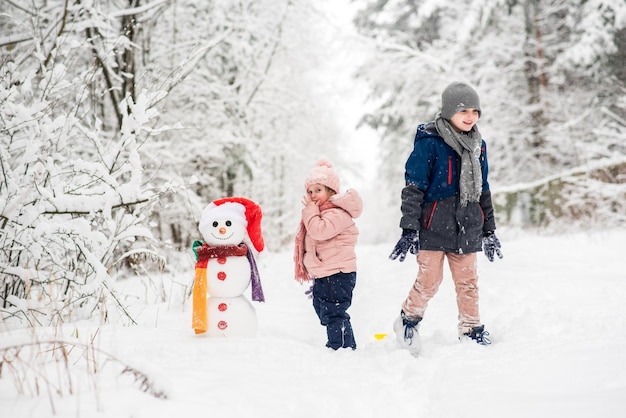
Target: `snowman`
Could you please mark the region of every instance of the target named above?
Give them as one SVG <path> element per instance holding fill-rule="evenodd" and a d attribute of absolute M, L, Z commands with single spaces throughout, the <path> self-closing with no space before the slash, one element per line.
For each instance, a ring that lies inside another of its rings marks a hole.
<path fill-rule="evenodd" d="M 202 211 L 198 227 L 204 241 L 194 241 L 193 250 L 197 258 L 193 291 L 193 304 L 192 327 L 196 334 L 206 333 L 211 337 L 247 337 L 256 335 L 258 325 L 255 310 L 250 301 L 242 294 L 252 283 L 252 301 L 264 302 L 264 297 L 252 248 L 260 253 L 265 247 L 261 231 L 261 209 L 254 201 L 241 197 L 231 197 L 215 200 Z"/>

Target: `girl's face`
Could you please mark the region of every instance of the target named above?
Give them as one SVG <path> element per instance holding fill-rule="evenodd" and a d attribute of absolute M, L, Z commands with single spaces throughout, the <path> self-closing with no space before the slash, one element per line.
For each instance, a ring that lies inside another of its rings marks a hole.
<path fill-rule="evenodd" d="M 453 115 L 450 120 L 451 125 L 459 132 L 466 132 L 470 131 L 477 122 L 479 118 L 480 114 L 477 109 L 470 108 L 458 112 Z"/>
<path fill-rule="evenodd" d="M 313 184 L 307 188 L 307 193 L 311 200 L 316 203 L 317 206 L 324 204 L 334 193 L 329 189 L 325 186 L 320 184 Z"/>

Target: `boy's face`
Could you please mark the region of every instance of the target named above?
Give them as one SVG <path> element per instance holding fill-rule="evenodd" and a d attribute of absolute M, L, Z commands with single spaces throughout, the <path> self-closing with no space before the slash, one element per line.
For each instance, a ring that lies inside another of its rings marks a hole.
<path fill-rule="evenodd" d="M 477 122 L 479 118 L 480 114 L 478 110 L 473 108 L 469 108 L 458 112 L 453 115 L 450 120 L 451 125 L 459 132 L 466 132 L 470 131 Z"/>
<path fill-rule="evenodd" d="M 323 204 L 332 196 L 332 192 L 325 186 L 320 184 L 312 184 L 307 190 L 307 192 L 312 201 L 316 203 L 317 207 Z"/>

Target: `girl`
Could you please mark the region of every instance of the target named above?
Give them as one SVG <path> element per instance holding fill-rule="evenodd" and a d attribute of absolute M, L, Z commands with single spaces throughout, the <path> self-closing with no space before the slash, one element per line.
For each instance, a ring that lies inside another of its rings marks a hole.
<path fill-rule="evenodd" d="M 340 348 L 357 349 L 349 316 L 346 311 L 351 306 L 353 292 L 356 282 L 356 259 L 355 248 L 359 232 L 353 219 L 359 217 L 362 212 L 362 200 L 357 192 L 351 188 L 342 194 L 338 194 L 340 183 L 331 163 L 325 160 L 320 160 L 307 176 L 304 184 L 306 193 L 302 200 L 303 206 L 299 232 L 296 237 L 294 257 L 295 267 L 295 279 L 301 283 L 313 280 L 312 293 L 313 305 L 322 325 L 326 327 L 328 340 L 326 346 L 336 350 Z"/>

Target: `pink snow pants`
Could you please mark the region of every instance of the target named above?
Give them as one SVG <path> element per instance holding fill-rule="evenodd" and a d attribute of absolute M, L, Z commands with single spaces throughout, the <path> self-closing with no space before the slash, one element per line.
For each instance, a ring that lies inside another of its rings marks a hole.
<path fill-rule="evenodd" d="M 402 308 L 407 316 L 414 317 L 423 317 L 429 301 L 436 293 L 443 279 L 443 265 L 444 257 L 447 257 L 457 296 L 458 316 L 458 328 L 460 334 L 469 332 L 471 328 L 480 324 L 478 301 L 479 300 L 477 283 L 478 279 L 477 270 L 477 260 L 476 253 L 464 254 L 446 253 L 442 251 L 432 251 L 422 250 L 416 255 L 419 268 L 417 277 Z"/>

